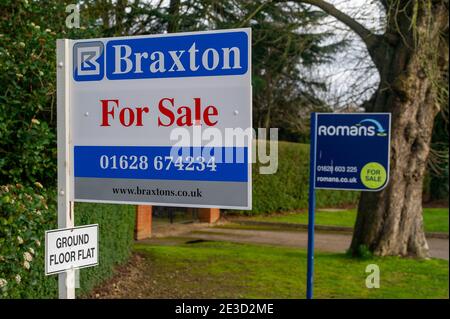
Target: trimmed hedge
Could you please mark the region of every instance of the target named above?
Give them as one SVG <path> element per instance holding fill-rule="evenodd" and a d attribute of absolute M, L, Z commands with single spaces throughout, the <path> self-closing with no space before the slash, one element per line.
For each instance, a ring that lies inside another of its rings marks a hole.
<path fill-rule="evenodd" d="M 19 184 L 15 185 L 0 186 L 0 298 L 57 298 L 57 276 L 44 276 L 44 238 L 45 230 L 57 228 L 55 193 L 47 194 L 38 182 L 36 188 L 26 187 Z M 98 223 L 100 235 L 99 240 L 99 266 L 80 270 L 80 288 L 76 290 L 78 295 L 87 293 L 95 286 L 112 275 L 115 266 L 126 261 L 131 252 L 135 220 L 135 211 L 133 206 L 102 204 L 75 203 L 75 219 L 76 225 Z M 45 198 L 52 199 L 47 202 Z"/>
<path fill-rule="evenodd" d="M 127 261 L 130 255 L 132 246 L 134 241 L 135 215 L 135 207 L 130 205 L 100 204 L 84 203 L 75 203 L 75 217 L 76 225 L 99 224 L 99 265 L 95 267 L 80 270 L 80 289 L 76 289 L 79 295 L 88 293 L 93 288 L 112 275 L 114 267 Z"/>
<path fill-rule="evenodd" d="M 278 147 L 278 171 L 274 174 L 269 175 L 259 174 L 260 163 L 253 164 L 253 209 L 250 211 L 243 211 L 244 214 L 259 214 L 272 212 L 297 210 L 306 209 L 308 205 L 309 162 L 309 145 L 296 143 L 284 142 L 279 142 Z M 353 205 L 357 203 L 359 196 L 359 192 L 349 191 L 318 190 L 316 199 L 318 207 L 333 207 L 347 205 Z"/>

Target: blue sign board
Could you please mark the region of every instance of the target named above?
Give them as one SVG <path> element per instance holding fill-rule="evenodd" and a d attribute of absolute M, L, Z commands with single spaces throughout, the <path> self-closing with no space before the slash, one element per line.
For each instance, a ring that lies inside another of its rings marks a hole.
<path fill-rule="evenodd" d="M 389 171 L 391 119 L 390 113 L 311 113 L 311 128 L 310 135 L 311 139 L 308 223 L 307 281 L 307 288 L 306 295 L 307 299 L 313 299 L 314 247 L 314 235 L 316 194 L 314 189 L 332 189 L 370 191 L 379 191 L 387 185 L 389 177 Z"/>
<path fill-rule="evenodd" d="M 315 139 L 314 182 L 315 188 L 356 190 L 379 191 L 387 185 L 389 177 L 390 122 L 390 113 L 360 113 L 356 114 L 328 113 L 315 113 Z"/>

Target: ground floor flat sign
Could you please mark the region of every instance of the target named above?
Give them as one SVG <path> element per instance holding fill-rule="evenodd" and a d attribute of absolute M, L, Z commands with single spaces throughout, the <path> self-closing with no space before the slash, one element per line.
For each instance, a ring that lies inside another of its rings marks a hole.
<path fill-rule="evenodd" d="M 251 203 L 251 107 L 252 103 L 251 74 L 251 29 L 235 29 L 219 31 L 82 40 L 69 40 L 70 62 L 70 134 L 71 178 L 73 185 L 72 200 L 83 201 L 194 207 L 209 207 L 251 209 Z"/>
<path fill-rule="evenodd" d="M 341 114 L 315 113 L 315 163 L 314 182 L 315 188 L 358 190 L 375 191 L 380 190 L 387 185 L 389 177 L 390 122 L 390 114 L 373 113 Z"/>
<path fill-rule="evenodd" d="M 98 224 L 72 228 L 58 229 L 46 231 L 45 236 L 45 274 L 48 275 L 59 273 L 72 269 L 84 268 L 94 266 L 98 264 Z"/>

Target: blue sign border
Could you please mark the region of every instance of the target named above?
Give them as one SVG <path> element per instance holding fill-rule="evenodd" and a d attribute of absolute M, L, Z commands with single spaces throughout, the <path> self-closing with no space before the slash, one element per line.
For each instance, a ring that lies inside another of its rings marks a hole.
<path fill-rule="evenodd" d="M 391 113 L 385 113 L 380 112 L 376 113 L 311 113 L 311 123 L 314 116 L 314 122 L 311 126 L 312 129 L 314 125 L 314 145 L 311 149 L 314 155 L 313 161 L 313 165 L 310 167 L 313 168 L 313 174 L 312 178 L 314 189 L 342 190 L 359 191 L 369 191 L 374 192 L 382 190 L 388 185 L 390 178 L 390 165 L 391 133 Z M 318 127 L 318 118 L 322 115 L 345 116 L 382 115 L 387 115 L 389 124 L 388 131 L 388 149 L 386 170 L 387 178 L 383 186 L 379 188 L 375 189 L 365 188 L 346 188 L 326 187 L 316 186 L 317 182 L 316 180 L 317 160 L 317 149 Z"/>

